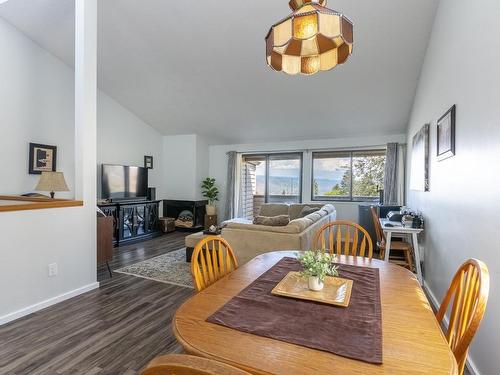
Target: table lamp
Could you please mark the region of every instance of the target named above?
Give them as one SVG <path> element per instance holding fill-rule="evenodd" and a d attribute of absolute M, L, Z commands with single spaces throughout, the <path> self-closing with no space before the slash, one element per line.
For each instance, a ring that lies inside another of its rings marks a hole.
<path fill-rule="evenodd" d="M 63 172 L 42 172 L 40 179 L 35 189 L 37 191 L 49 191 L 51 198 L 54 198 L 55 192 L 69 191 L 68 187 L 65 180 Z"/>

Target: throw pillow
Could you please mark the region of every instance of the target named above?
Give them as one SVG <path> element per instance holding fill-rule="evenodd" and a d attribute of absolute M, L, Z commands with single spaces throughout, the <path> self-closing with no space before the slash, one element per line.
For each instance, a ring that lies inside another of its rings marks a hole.
<path fill-rule="evenodd" d="M 302 218 L 312 213 L 320 210 L 320 208 L 307 206 L 304 206 L 300 213 L 299 212 L 298 218 Z"/>
<path fill-rule="evenodd" d="M 254 218 L 253 224 L 269 226 L 287 226 L 290 221 L 290 217 L 287 215 L 279 215 L 277 216 L 270 217 L 262 216 L 258 216 Z"/>

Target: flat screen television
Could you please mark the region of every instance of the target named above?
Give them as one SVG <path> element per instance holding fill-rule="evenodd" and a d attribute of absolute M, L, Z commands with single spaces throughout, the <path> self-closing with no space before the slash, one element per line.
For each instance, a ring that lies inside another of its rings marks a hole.
<path fill-rule="evenodd" d="M 117 199 L 138 198 L 147 197 L 148 189 L 148 169 L 140 167 L 112 165 L 102 164 L 102 198 L 107 199 Z"/>

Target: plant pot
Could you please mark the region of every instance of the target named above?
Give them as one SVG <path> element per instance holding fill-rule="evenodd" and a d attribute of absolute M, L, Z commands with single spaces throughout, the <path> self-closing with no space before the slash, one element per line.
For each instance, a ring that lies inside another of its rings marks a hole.
<path fill-rule="evenodd" d="M 322 281 L 317 277 L 310 276 L 308 279 L 308 286 L 310 290 L 315 291 L 320 291 L 322 290 L 324 286 L 324 282 Z"/>
<path fill-rule="evenodd" d="M 216 215 L 216 206 L 214 205 L 206 205 L 206 213 L 209 217 L 210 216 Z"/>

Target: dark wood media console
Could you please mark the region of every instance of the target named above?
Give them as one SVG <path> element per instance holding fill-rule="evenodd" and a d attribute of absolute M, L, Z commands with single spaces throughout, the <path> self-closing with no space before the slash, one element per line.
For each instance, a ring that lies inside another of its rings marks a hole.
<path fill-rule="evenodd" d="M 99 204 L 98 206 L 104 213 L 107 216 L 113 217 L 113 242 L 116 247 L 126 242 L 148 239 L 160 234 L 159 223 L 159 208 L 160 200 L 149 201 L 144 200 L 142 201 L 127 201 Z"/>

